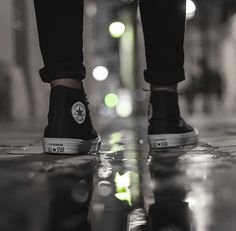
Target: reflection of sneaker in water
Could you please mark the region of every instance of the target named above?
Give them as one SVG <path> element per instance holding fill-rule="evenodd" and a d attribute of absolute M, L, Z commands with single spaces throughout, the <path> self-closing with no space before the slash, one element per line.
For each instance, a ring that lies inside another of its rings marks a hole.
<path fill-rule="evenodd" d="M 55 87 L 51 90 L 49 110 L 48 119 L 48 124 L 45 129 L 43 141 L 44 153 L 68 154 L 77 154 L 83 152 L 97 152 L 100 147 L 101 139 L 93 127 L 88 106 L 88 104 L 85 93 L 83 89 L 75 89 L 59 85 Z"/>
<path fill-rule="evenodd" d="M 151 93 L 148 113 L 149 115 L 148 140 L 151 148 L 160 148 L 177 147 L 187 145 L 193 145 L 198 143 L 198 131 L 189 125 L 181 118 L 178 103 L 178 94 L 173 92 L 163 91 L 152 91 Z"/>

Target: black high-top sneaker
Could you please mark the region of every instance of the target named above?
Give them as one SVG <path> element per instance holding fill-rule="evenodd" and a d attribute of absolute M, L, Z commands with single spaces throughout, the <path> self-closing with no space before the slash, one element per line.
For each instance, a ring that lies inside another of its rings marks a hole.
<path fill-rule="evenodd" d="M 89 108 L 84 89 L 75 89 L 67 87 L 61 85 L 57 85 L 51 90 L 50 99 L 48 119 L 48 124 L 45 129 L 43 141 L 43 147 L 45 153 L 66 154 L 78 154 L 82 152 L 97 152 L 100 147 L 101 139 L 95 130 L 93 126 L 91 121 Z"/>
<path fill-rule="evenodd" d="M 159 148 L 178 147 L 186 145 L 193 145 L 198 143 L 198 131 L 189 125 L 181 118 L 179 109 L 178 100 L 178 94 L 173 92 L 163 91 L 152 91 L 150 96 L 150 100 L 148 112 L 149 119 L 148 134 L 148 141 L 151 148 Z"/>

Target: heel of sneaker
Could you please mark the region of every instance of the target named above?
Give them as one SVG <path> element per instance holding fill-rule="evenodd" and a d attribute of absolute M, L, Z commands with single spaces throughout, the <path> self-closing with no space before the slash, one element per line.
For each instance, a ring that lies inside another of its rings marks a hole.
<path fill-rule="evenodd" d="M 43 138 L 43 147 L 44 153 L 51 154 L 74 154 L 87 153 L 85 152 L 91 153 L 98 152 L 100 148 L 101 142 L 101 138 L 99 135 L 97 138 L 89 140 L 88 141 L 76 139 L 60 138 Z"/>

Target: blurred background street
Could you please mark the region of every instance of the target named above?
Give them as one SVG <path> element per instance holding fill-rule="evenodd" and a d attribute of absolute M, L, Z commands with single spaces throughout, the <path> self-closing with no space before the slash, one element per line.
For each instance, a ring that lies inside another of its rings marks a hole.
<path fill-rule="evenodd" d="M 85 84 L 94 123 L 102 138 L 101 152 L 96 155 L 68 156 L 49 156 L 42 153 L 41 140 L 48 113 L 49 86 L 41 81 L 38 72 L 43 65 L 38 45 L 38 37 L 32 0 L 0 0 L 0 159 L 0 231 L 37 231 L 50 230 L 54 231 L 67 230 L 98 231 L 103 230 L 116 231 L 161 230 L 234 231 L 236 226 L 235 182 L 236 130 L 236 0 L 188 0 L 185 45 L 185 58 L 186 80 L 179 85 L 180 105 L 183 117 L 200 131 L 200 143 L 196 146 L 158 151 L 150 150 L 146 138 L 147 121 L 148 85 L 144 82 L 142 73 L 145 68 L 144 50 L 141 23 L 136 1 L 128 0 L 85 0 L 84 54 L 87 73 Z"/>
<path fill-rule="evenodd" d="M 122 117 L 128 117 L 132 115 L 145 115 L 148 96 L 143 90 L 148 88 L 143 79 L 143 72 L 145 68 L 144 49 L 140 17 L 137 8 L 137 1 L 121 0 L 115 0 L 111 1 L 105 0 L 98 1 L 94 0 L 85 0 L 84 47 L 85 62 L 87 70 L 86 89 L 89 97 L 91 110 L 97 115 L 110 118 Z M 180 88 L 182 108 L 183 113 L 192 114 L 213 114 L 219 111 L 227 113 L 235 112 L 236 107 L 235 103 L 236 93 L 234 89 L 235 83 L 235 45 L 236 33 L 235 0 L 226 1 L 220 0 L 198 0 L 194 2 L 187 0 L 187 14 L 185 48 L 185 57 L 186 81 L 182 82 Z M 38 38 L 33 5 L 33 1 L 2 0 L 0 4 L 0 13 L 1 17 L 0 26 L 1 41 L 0 46 L 0 74 L 1 78 L 0 89 L 1 98 L 0 109 L 0 121 L 44 121 L 48 108 L 48 99 L 49 89 L 48 85 L 41 82 L 38 71 L 43 65 L 38 43 Z"/>

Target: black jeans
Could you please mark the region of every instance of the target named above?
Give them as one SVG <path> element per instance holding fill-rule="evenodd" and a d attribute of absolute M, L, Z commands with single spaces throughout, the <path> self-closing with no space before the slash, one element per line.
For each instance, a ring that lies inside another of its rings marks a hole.
<path fill-rule="evenodd" d="M 84 4 L 83 0 L 34 0 L 35 4 L 40 46 L 45 66 L 40 72 L 41 77 L 44 82 L 49 82 L 56 79 L 64 78 L 85 79 L 85 68 L 83 64 L 83 42 L 82 38 L 83 30 L 83 12 Z M 140 0 L 139 3 L 145 43 L 146 63 L 147 67 L 144 73 L 145 80 L 150 83 L 164 85 L 169 85 L 177 83 L 185 79 L 184 70 L 184 53 L 183 48 L 185 24 L 185 16 L 186 0 Z"/>

